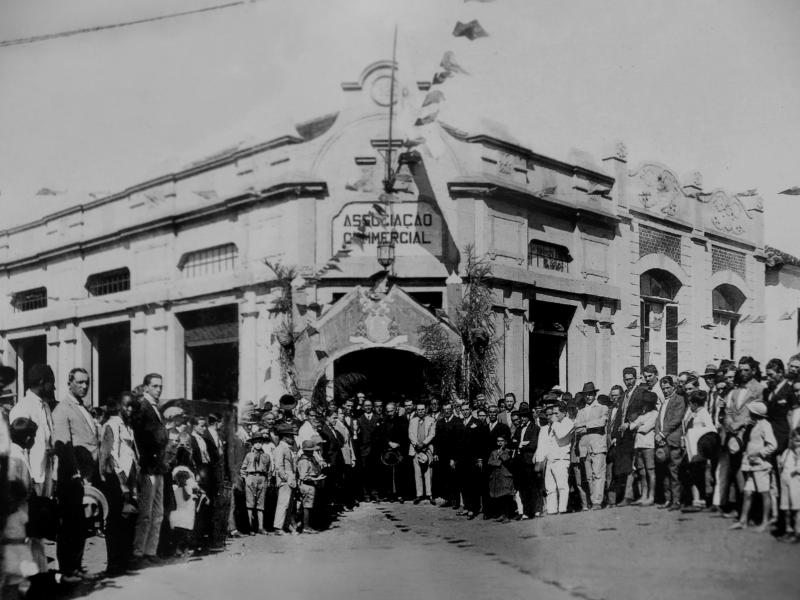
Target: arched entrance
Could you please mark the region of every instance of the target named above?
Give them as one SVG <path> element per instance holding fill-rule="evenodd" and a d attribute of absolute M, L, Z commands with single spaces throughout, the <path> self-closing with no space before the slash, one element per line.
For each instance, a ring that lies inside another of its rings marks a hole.
<path fill-rule="evenodd" d="M 391 400 L 398 400 L 403 396 L 414 399 L 418 398 L 424 393 L 425 370 L 428 363 L 425 358 L 410 351 L 390 348 L 370 348 L 352 352 L 344 355 L 334 361 L 334 393 L 336 402 L 340 403 L 346 398 L 361 390 L 376 399 Z"/>
<path fill-rule="evenodd" d="M 679 358 L 678 348 L 679 316 L 678 294 L 682 286 L 681 282 L 670 272 L 660 269 L 651 269 L 640 275 L 640 367 L 654 363 L 662 373 L 677 374 Z"/>

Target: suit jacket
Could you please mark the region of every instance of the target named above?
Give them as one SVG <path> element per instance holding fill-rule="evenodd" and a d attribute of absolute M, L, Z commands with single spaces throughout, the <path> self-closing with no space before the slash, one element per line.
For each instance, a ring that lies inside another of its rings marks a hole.
<path fill-rule="evenodd" d="M 99 432 L 95 422 L 86 409 L 80 406 L 77 399 L 70 395 L 57 404 L 52 414 L 53 422 L 53 440 L 56 453 L 59 458 L 59 477 L 69 478 L 79 472 L 86 480 L 91 480 L 98 464 L 100 444 Z"/>
<path fill-rule="evenodd" d="M 642 383 L 634 389 L 631 395 L 627 410 L 625 417 L 625 422 L 632 422 L 635 420 L 645 412 L 644 407 L 644 391 L 651 391 L 646 384 Z"/>
<path fill-rule="evenodd" d="M 467 461 L 484 460 L 487 458 L 490 452 L 488 428 L 485 423 L 481 423 L 474 417 L 464 421 L 464 435 L 462 445 L 462 459 Z"/>
<path fill-rule="evenodd" d="M 323 457 L 327 463 L 333 467 L 340 467 L 343 462 L 342 448 L 344 443 L 344 437 L 339 433 L 330 427 L 329 423 L 324 423 L 321 427 L 319 433 L 323 440 L 322 451 Z"/>
<path fill-rule="evenodd" d="M 162 475 L 166 473 L 165 454 L 168 437 L 161 415 L 150 403 L 146 398 L 141 398 L 133 415 L 133 427 L 135 440 L 139 449 L 142 473 L 149 475 Z"/>
<path fill-rule="evenodd" d="M 659 412 L 656 422 L 655 431 L 655 436 L 658 441 L 659 435 L 663 435 L 668 446 L 677 448 L 681 446 L 681 432 L 683 419 L 687 408 L 685 399 L 681 394 L 674 393 L 671 397 L 665 400 L 664 404 Z"/>
<path fill-rule="evenodd" d="M 532 422 L 525 427 L 520 425 L 513 434 L 509 447 L 512 451 L 517 462 L 522 464 L 529 465 L 534 464 L 534 458 L 538 443 L 539 431 L 539 426 Z"/>
<path fill-rule="evenodd" d="M 409 421 L 408 434 L 410 443 L 409 456 L 414 456 L 418 453 L 414 445 L 419 444 L 428 446 L 427 451 L 432 449 L 431 445 L 435 437 L 436 431 L 436 422 L 431 416 L 426 416 L 422 419 L 424 428 L 424 436 L 421 440 L 419 437 L 419 427 L 420 421 L 419 417 L 415 416 Z"/>
<path fill-rule="evenodd" d="M 498 437 L 503 436 L 508 444 L 511 438 L 511 432 L 509 427 L 498 420 L 493 427 L 487 421 L 487 427 L 489 438 L 489 452 L 493 451 L 497 446 L 496 441 Z"/>
<path fill-rule="evenodd" d="M 768 388 L 764 390 L 764 402 L 767 407 L 767 415 L 777 442 L 777 450 L 776 455 L 780 455 L 787 448 L 790 434 L 789 413 L 792 409 L 794 404 L 794 397 L 791 382 L 784 379 L 780 387 L 774 390 Z"/>
<path fill-rule="evenodd" d="M 763 388 L 760 382 L 752 378 L 744 387 L 740 386 L 733 389 L 726 398 L 723 419 L 723 424 L 725 431 L 729 434 L 738 434 L 741 438 L 744 428 L 750 423 L 750 414 L 748 406 L 751 402 L 763 400 Z"/>
<path fill-rule="evenodd" d="M 359 456 L 366 457 L 374 452 L 380 452 L 377 442 L 379 437 L 379 430 L 381 421 L 379 417 L 373 413 L 371 419 L 367 419 L 366 415 L 361 415 L 358 419 L 358 424 L 359 438 L 358 442 L 359 448 Z"/>
<path fill-rule="evenodd" d="M 460 446 L 462 441 L 464 428 L 462 420 L 454 415 L 449 421 L 444 418 L 437 422 L 435 435 L 437 454 L 443 460 L 448 460 L 457 458 L 460 453 Z"/>

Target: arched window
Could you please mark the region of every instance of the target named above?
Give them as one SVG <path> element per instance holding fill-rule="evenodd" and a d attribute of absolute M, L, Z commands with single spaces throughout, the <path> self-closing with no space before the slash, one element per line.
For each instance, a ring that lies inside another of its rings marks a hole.
<path fill-rule="evenodd" d="M 668 271 L 653 269 L 641 274 L 640 280 L 640 367 L 653 363 L 666 373 L 674 374 L 678 373 L 678 332 L 679 322 L 677 296 L 681 286 L 680 281 Z"/>
<path fill-rule="evenodd" d="M 746 297 L 738 288 L 729 284 L 723 284 L 716 287 L 712 292 L 712 310 L 714 325 L 714 360 L 729 359 L 734 359 L 736 342 L 736 331 L 740 316 L 740 311 Z"/>

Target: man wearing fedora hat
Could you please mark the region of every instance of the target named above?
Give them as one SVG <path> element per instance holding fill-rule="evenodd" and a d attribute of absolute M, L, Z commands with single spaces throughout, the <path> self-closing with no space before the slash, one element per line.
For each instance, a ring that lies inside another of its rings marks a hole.
<path fill-rule="evenodd" d="M 429 499 L 431 503 L 435 503 L 431 493 L 431 460 L 433 453 L 432 443 L 436 432 L 436 424 L 434 419 L 427 414 L 427 407 L 422 403 L 418 403 L 416 407 L 416 413 L 409 423 L 408 435 L 410 443 L 409 454 L 412 458 L 415 478 L 416 497 L 413 503 L 417 504 L 424 499 Z"/>
<path fill-rule="evenodd" d="M 596 401 L 597 390 L 592 382 L 587 382 L 583 387 L 582 392 L 587 404 L 580 412 L 575 424 L 576 435 L 581 435 L 579 443 L 582 449 L 581 455 L 585 455 L 585 471 L 590 493 L 590 498 L 593 510 L 599 510 L 602 506 L 606 477 L 606 461 L 607 447 L 606 426 L 608 419 L 608 407 Z"/>

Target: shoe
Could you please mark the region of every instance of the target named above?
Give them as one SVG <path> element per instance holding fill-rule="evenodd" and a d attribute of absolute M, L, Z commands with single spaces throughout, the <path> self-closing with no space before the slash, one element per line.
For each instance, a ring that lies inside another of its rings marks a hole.
<path fill-rule="evenodd" d="M 643 501 L 641 498 L 640 498 L 630 502 L 630 505 L 637 506 L 642 505 Z"/>
<path fill-rule="evenodd" d="M 724 518 L 727 518 L 734 519 L 738 518 L 738 514 L 734 511 L 730 511 L 728 512 L 723 512 L 721 516 Z"/>
<path fill-rule="evenodd" d="M 242 534 L 237 530 L 233 530 L 227 535 L 232 538 L 238 538 L 242 537 Z"/>
<path fill-rule="evenodd" d="M 154 555 L 145 555 L 144 557 L 148 564 L 149 564 L 154 566 L 162 563 L 162 560 L 158 557 Z"/>
<path fill-rule="evenodd" d="M 615 505 L 618 507 L 625 507 L 633 504 L 630 500 L 626 499 L 625 499 Z"/>
<path fill-rule="evenodd" d="M 260 535 L 267 535 L 268 533 L 268 531 L 266 529 L 262 528 L 257 531 L 257 533 Z"/>
<path fill-rule="evenodd" d="M 691 513 L 702 512 L 703 508 L 693 504 L 682 508 L 680 512 L 687 513 Z"/>
<path fill-rule="evenodd" d="M 468 512 L 467 515 L 468 519 L 471 520 L 475 519 L 477 517 L 477 513 L 472 512 Z"/>
<path fill-rule="evenodd" d="M 314 529 L 309 527 L 310 528 L 304 528 L 302 532 L 302 533 L 307 534 L 316 534 L 320 533 L 320 532 Z"/>
<path fill-rule="evenodd" d="M 663 502 L 665 503 L 658 504 L 656 505 L 658 509 L 667 509 L 671 506 L 671 502 Z"/>
<path fill-rule="evenodd" d="M 437 505 L 435 500 L 433 499 L 435 498 L 430 498 L 429 501 L 432 506 L 436 506 Z"/>
<path fill-rule="evenodd" d="M 639 504 L 643 507 L 647 507 L 652 506 L 654 505 L 654 501 L 650 499 L 648 499 L 643 501 Z"/>
<path fill-rule="evenodd" d="M 418 496 L 413 500 L 413 504 L 417 505 L 421 502 L 423 498 L 422 496 Z"/>
<path fill-rule="evenodd" d="M 745 525 L 739 521 L 734 522 L 729 528 L 731 530 L 740 530 L 745 528 Z"/>
<path fill-rule="evenodd" d="M 682 506 L 678 503 L 672 503 L 668 510 L 669 511 L 678 511 L 682 509 Z"/>
<path fill-rule="evenodd" d="M 397 501 L 401 504 L 404 504 L 405 501 L 403 497 L 398 497 Z"/>
<path fill-rule="evenodd" d="M 497 519 L 496 518 L 496 522 L 504 524 L 510 522 L 510 519 L 506 516 L 505 515 L 501 517 Z"/>
<path fill-rule="evenodd" d="M 522 513 L 524 514 L 520 515 L 520 520 L 529 520 L 532 518 L 526 514 Z"/>
<path fill-rule="evenodd" d="M 595 505 L 590 509 L 593 511 L 598 511 L 603 509 L 604 508 L 600 505 Z"/>
<path fill-rule="evenodd" d="M 76 571 L 71 573 L 65 573 L 61 575 L 61 583 L 72 585 L 80 583 L 83 581 L 83 577 L 81 577 Z"/>
<path fill-rule="evenodd" d="M 276 529 L 273 533 L 273 535 L 278 536 L 283 536 L 287 535 L 287 532 L 285 532 L 281 529 Z"/>

